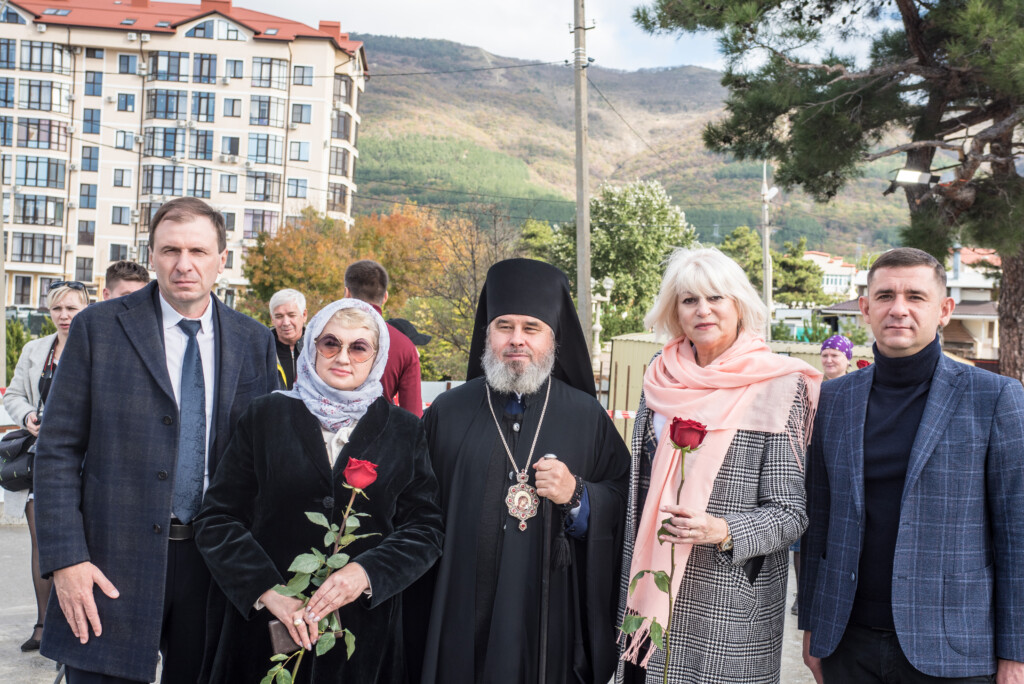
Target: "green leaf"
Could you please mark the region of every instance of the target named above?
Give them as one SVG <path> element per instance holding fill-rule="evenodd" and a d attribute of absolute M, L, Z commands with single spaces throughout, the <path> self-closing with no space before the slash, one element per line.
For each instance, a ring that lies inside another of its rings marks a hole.
<path fill-rule="evenodd" d="M 326 528 L 330 529 L 330 524 L 326 517 L 322 513 L 314 512 L 306 512 L 305 514 L 308 519 L 315 524 L 319 525 Z"/>
<path fill-rule="evenodd" d="M 355 649 L 355 636 L 350 630 L 346 629 L 344 631 L 344 639 L 346 646 L 347 654 L 347 658 L 350 659 Z"/>
<path fill-rule="evenodd" d="M 322 564 L 325 560 L 325 554 L 316 549 L 311 549 L 313 555 L 317 558 L 318 562 Z"/>
<path fill-rule="evenodd" d="M 288 656 L 287 654 L 275 654 L 269 659 L 273 662 L 279 662 L 287 660 Z"/>
<path fill-rule="evenodd" d="M 294 560 L 287 570 L 291 572 L 311 573 L 319 568 L 322 561 L 312 554 L 299 554 Z"/>
<path fill-rule="evenodd" d="M 328 617 L 328 629 L 333 632 L 341 631 L 340 619 L 336 611 L 331 613 Z"/>
<path fill-rule="evenodd" d="M 360 525 L 360 522 L 357 517 L 353 516 L 349 516 L 346 520 L 346 532 L 357 529 Z"/>
<path fill-rule="evenodd" d="M 645 570 L 641 570 L 634 576 L 630 583 L 628 590 L 631 596 L 634 592 L 637 584 L 639 580 L 646 574 L 653 571 Z"/>
<path fill-rule="evenodd" d="M 291 673 L 285 669 L 281 669 L 277 674 L 275 678 L 275 684 L 291 684 L 292 680 Z"/>
<path fill-rule="evenodd" d="M 653 621 L 651 627 L 650 634 L 652 643 L 658 648 L 664 650 L 664 641 L 663 628 L 657 621 Z"/>
<path fill-rule="evenodd" d="M 309 585 L 311 576 L 307 573 L 297 573 L 288 583 L 285 587 L 276 587 L 275 590 L 279 593 L 285 596 L 297 596 L 303 592 Z"/>
<path fill-rule="evenodd" d="M 328 651 L 333 648 L 336 642 L 336 638 L 333 632 L 328 631 L 322 634 L 316 644 L 315 652 L 317 656 L 321 656 Z"/>
<path fill-rule="evenodd" d="M 654 578 L 657 588 L 667 594 L 670 594 L 671 582 L 669 575 L 663 571 L 658 571 L 654 573 Z"/>
<path fill-rule="evenodd" d="M 331 524 L 330 528 L 332 532 L 336 532 L 340 531 L 340 527 L 336 524 Z"/>
<path fill-rule="evenodd" d="M 326 547 L 331 547 L 336 541 L 337 532 L 332 529 L 325 533 L 323 545 Z"/>
<path fill-rule="evenodd" d="M 260 684 L 272 684 L 274 678 L 274 674 L 271 674 L 275 671 L 271 669 L 271 673 L 268 673 L 260 682 Z"/>
<path fill-rule="evenodd" d="M 327 578 L 317 575 L 313 575 L 311 579 L 311 583 L 315 586 L 320 587 Z"/>
<path fill-rule="evenodd" d="M 342 553 L 337 553 L 327 559 L 326 564 L 328 567 L 336 569 L 343 567 L 349 562 L 349 555 Z"/>
<path fill-rule="evenodd" d="M 645 619 L 644 617 L 639 615 L 628 614 L 624 616 L 622 625 L 620 629 L 624 634 L 631 634 L 641 627 Z"/>

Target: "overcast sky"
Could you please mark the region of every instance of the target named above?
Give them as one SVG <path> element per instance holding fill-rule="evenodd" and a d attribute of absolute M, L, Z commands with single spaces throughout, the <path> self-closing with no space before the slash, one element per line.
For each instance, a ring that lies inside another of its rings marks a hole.
<path fill-rule="evenodd" d="M 573 38 L 569 31 L 573 20 L 573 0 L 382 0 L 339 3 L 335 0 L 305 0 L 288 4 L 277 0 L 233 0 L 236 6 L 294 19 L 315 27 L 321 19 L 340 21 L 343 31 L 422 38 L 446 39 L 483 48 L 494 54 L 528 60 L 549 61 L 572 59 Z M 651 36 L 638 29 L 630 16 L 638 0 L 587 0 L 587 25 L 596 25 L 587 35 L 587 52 L 600 66 L 625 70 L 686 65 L 696 65 L 720 69 L 722 64 L 714 38 L 706 35 L 668 36 Z"/>

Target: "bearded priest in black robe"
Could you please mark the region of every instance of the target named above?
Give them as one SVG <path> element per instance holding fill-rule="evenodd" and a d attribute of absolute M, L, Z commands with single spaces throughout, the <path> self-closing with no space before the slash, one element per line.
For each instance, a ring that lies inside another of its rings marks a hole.
<path fill-rule="evenodd" d="M 478 305 L 466 384 L 440 395 L 423 416 L 433 466 L 440 485 L 446 531 L 442 558 L 419 586 L 406 591 L 410 637 L 419 628 L 422 640 L 410 644 L 410 660 L 416 663 L 422 654 L 422 684 L 480 683 L 507 684 L 538 682 L 540 652 L 542 563 L 545 523 L 551 526 L 546 684 L 581 683 L 605 684 L 613 674 L 617 655 L 615 623 L 629 459 L 627 448 L 597 399 L 586 341 L 573 307 L 566 276 L 559 269 L 539 261 L 513 258 L 490 268 Z"/>

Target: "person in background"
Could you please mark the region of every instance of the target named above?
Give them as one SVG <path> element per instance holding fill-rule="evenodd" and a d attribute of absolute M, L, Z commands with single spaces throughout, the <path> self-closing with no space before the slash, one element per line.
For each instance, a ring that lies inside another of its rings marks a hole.
<path fill-rule="evenodd" d="M 831 380 L 846 374 L 851 363 L 853 352 L 853 343 L 843 335 L 836 334 L 830 337 L 823 342 L 820 349 L 820 357 L 824 373 L 825 380 Z"/>
<path fill-rule="evenodd" d="M 278 363 L 278 372 L 284 389 L 291 389 L 295 381 L 297 368 L 297 359 L 301 350 L 307 317 L 306 300 L 302 293 L 293 289 L 284 289 L 275 293 L 271 298 L 269 304 Z"/>
<path fill-rule="evenodd" d="M 148 284 L 151 279 L 148 269 L 144 266 L 136 262 L 121 259 L 110 264 L 106 271 L 105 280 L 105 285 L 102 291 L 104 301 L 114 299 L 134 292 Z"/>
<path fill-rule="evenodd" d="M 388 331 L 391 338 L 391 349 L 384 375 L 381 379 L 385 398 L 419 417 L 423 416 L 420 360 L 413 342 L 395 327 L 388 324 Z M 380 264 L 371 260 L 361 260 L 350 265 L 345 272 L 345 296 L 361 300 L 369 304 L 380 314 L 388 298 L 389 278 L 386 269 Z"/>
<path fill-rule="evenodd" d="M 73 318 L 89 304 L 87 289 L 83 283 L 75 281 L 58 281 L 50 284 L 47 296 L 47 304 L 51 320 L 57 328 L 57 332 L 29 342 L 23 347 L 12 379 L 3 398 L 4 407 L 14 422 L 25 427 L 32 434 L 38 436 L 41 425 L 40 407 L 45 404 L 56 368 L 66 343 Z M 23 653 L 39 649 L 52 580 L 42 577 L 40 572 L 33 487 L 26 492 L 6 492 L 5 497 L 6 505 L 15 510 L 24 505 L 31 541 L 31 564 L 37 611 L 37 619 L 32 636 L 20 646 Z"/>

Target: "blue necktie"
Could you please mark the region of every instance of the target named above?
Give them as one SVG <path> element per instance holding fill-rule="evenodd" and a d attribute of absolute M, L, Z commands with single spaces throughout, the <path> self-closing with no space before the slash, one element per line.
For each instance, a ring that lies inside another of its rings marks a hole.
<path fill-rule="evenodd" d="M 178 452 L 172 511 L 175 517 L 183 523 L 188 523 L 197 513 L 201 503 L 205 471 L 206 413 L 205 404 L 205 387 L 202 363 L 197 338 L 200 327 L 200 321 L 182 319 L 177 324 L 185 333 L 188 338 L 182 364 L 180 389 L 179 432 Z"/>

